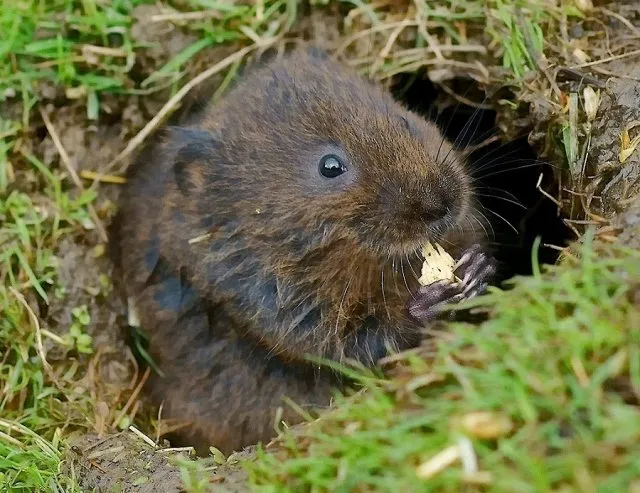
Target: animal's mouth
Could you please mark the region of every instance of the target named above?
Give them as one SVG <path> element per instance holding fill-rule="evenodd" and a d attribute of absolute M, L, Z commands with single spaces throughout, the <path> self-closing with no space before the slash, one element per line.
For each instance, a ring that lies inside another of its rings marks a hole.
<path fill-rule="evenodd" d="M 392 249 L 400 255 L 410 254 L 420 249 L 429 243 L 438 243 L 442 241 L 453 226 L 449 224 L 444 220 L 437 220 L 424 227 L 411 229 L 411 233 L 405 233 L 404 237 L 393 244 Z M 405 231 L 409 230 L 407 227 Z"/>
<path fill-rule="evenodd" d="M 398 259 L 415 256 L 428 243 L 446 243 L 445 239 L 449 233 L 460 226 L 455 218 L 449 217 L 428 222 L 399 218 L 390 219 L 369 223 L 365 229 L 356 228 L 356 232 L 359 242 L 369 251 L 382 259 L 388 259 L 393 258 Z"/>
<path fill-rule="evenodd" d="M 401 259 L 409 257 L 410 258 L 420 254 L 419 253 L 424 246 L 429 243 L 435 243 L 439 242 L 441 237 L 433 237 L 427 235 L 408 240 L 394 243 L 389 245 L 389 256 L 392 258 Z"/>

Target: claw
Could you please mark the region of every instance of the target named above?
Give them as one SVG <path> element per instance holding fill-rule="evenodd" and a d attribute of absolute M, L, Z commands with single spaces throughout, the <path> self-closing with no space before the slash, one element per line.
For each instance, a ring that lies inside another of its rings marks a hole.
<path fill-rule="evenodd" d="M 473 290 L 475 286 L 487 284 L 496 271 L 495 260 L 481 250 L 479 245 L 474 245 L 464 252 L 460 260 L 458 261 L 456 269 L 462 269 L 462 284 L 464 285 L 463 292 L 467 293 Z"/>
<path fill-rule="evenodd" d="M 420 288 L 418 295 L 415 300 L 411 300 L 408 306 L 409 313 L 413 318 L 422 323 L 428 322 L 436 318 L 441 312 L 444 306 L 448 304 L 457 302 L 461 300 L 463 295 L 458 284 L 453 284 L 446 281 L 438 281 L 427 286 Z"/>

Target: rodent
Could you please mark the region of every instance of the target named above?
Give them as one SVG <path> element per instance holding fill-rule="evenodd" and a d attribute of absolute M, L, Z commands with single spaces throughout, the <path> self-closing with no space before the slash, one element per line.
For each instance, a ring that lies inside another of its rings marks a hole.
<path fill-rule="evenodd" d="M 424 324 L 436 317 L 442 304 L 482 292 L 495 272 L 493 257 L 485 250 L 475 214 L 472 181 L 461 157 L 435 125 L 407 110 L 385 90 L 316 48 L 300 48 L 248 71 L 219 103 L 207 106 L 185 126 L 167 128 L 130 168 L 111 237 L 125 295 L 134 298 L 142 328 L 149 334 L 151 355 L 166 376 L 154 375 L 146 386 L 156 405 L 162 403 L 163 417 L 190 423 L 173 435 L 174 443 L 205 449 L 210 444 L 226 453 L 272 437 L 279 406 L 288 424 L 302 419 L 281 400 L 285 395 L 301 406 L 327 406 L 333 388 L 343 383 L 339 376 L 305 360 L 306 355 L 340 361 L 348 357 L 370 367 L 388 353 L 417 345 Z M 414 274 L 420 270 L 419 248 L 427 241 L 438 242 L 460 261 L 457 273 L 464 281 L 456 286 L 442 282 L 421 288 Z"/>

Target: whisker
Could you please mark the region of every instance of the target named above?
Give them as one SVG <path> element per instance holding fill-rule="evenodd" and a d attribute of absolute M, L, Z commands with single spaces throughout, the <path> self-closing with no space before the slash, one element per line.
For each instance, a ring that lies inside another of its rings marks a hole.
<path fill-rule="evenodd" d="M 415 279 L 418 279 L 420 277 L 416 272 L 409 258 L 409 254 L 407 253 L 405 253 L 405 257 L 410 268 L 410 269 L 415 277 Z"/>
<path fill-rule="evenodd" d="M 469 227 L 473 232 L 475 229 L 471 220 L 473 218 L 484 232 L 485 238 L 489 239 L 489 235 L 487 230 L 484 224 L 479 219 L 475 214 L 473 214 L 466 218 L 466 219 L 469 225 Z"/>
<path fill-rule="evenodd" d="M 479 166 L 471 166 L 470 172 L 474 174 L 501 166 L 508 168 L 512 167 L 513 164 L 520 163 L 529 163 L 536 164 L 542 167 L 549 164 L 544 161 L 534 158 L 527 158 L 523 157 L 517 158 L 506 159 L 513 155 L 517 155 L 518 151 L 514 150 L 509 153 L 499 156 Z"/>
<path fill-rule="evenodd" d="M 488 225 L 492 232 L 491 236 L 487 235 L 488 239 L 490 237 L 495 239 L 496 237 L 495 229 L 494 229 L 492 224 L 487 217 L 481 210 L 477 209 L 476 208 L 476 212 L 481 215 L 486 222 L 487 226 Z M 480 222 L 481 226 L 485 223 Z M 486 229 L 483 227 L 483 230 L 484 228 L 486 233 Z M 479 221 L 478 217 L 476 219 Z"/>
<path fill-rule="evenodd" d="M 503 193 L 512 199 L 519 202 L 518 198 L 515 194 L 503 189 L 495 187 L 489 186 L 474 186 L 474 190 L 485 190 L 498 192 Z"/>
<path fill-rule="evenodd" d="M 334 330 L 334 334 L 337 336 L 339 332 L 339 325 L 340 317 L 345 298 L 348 290 L 350 286 L 353 279 L 353 275 L 347 283 L 343 292 L 343 293 L 340 304 L 339 305 L 336 318 L 336 322 Z"/>
<path fill-rule="evenodd" d="M 515 205 L 525 210 L 528 208 L 521 203 L 517 201 L 491 194 L 482 194 L 476 193 L 476 195 L 480 197 L 493 198 L 495 199 L 504 201 Z"/>
<path fill-rule="evenodd" d="M 499 214 L 491 209 L 484 207 L 486 208 L 484 209 L 493 214 L 500 219 L 512 229 L 516 234 L 520 234 L 519 233 L 518 229 L 509 222 L 509 221 Z"/>
<path fill-rule="evenodd" d="M 396 294 L 401 292 L 398 286 L 397 279 L 397 275 L 396 267 L 395 258 L 396 257 L 392 258 L 392 268 L 394 283 L 396 291 L 395 290 Z"/>
<path fill-rule="evenodd" d="M 406 277 L 404 270 L 404 265 L 402 259 L 402 257 L 400 257 L 400 261 L 401 271 L 405 286 L 407 290 L 407 291 L 414 300 L 415 298 L 415 297 L 408 285 Z"/>
<path fill-rule="evenodd" d="M 479 116 L 483 110 L 480 108 L 475 108 L 473 112 L 463 127 L 462 131 L 459 133 L 454 142 L 454 147 L 459 148 L 461 143 L 463 142 L 469 133 L 469 130 L 475 119 L 475 127 L 473 131 L 470 135 L 477 135 L 477 131 L 479 126 L 481 122 L 481 118 L 477 118 L 478 114 Z M 487 102 L 487 97 L 485 97 L 483 102 Z"/>
<path fill-rule="evenodd" d="M 436 156 L 436 162 L 446 166 L 449 155 L 454 151 L 452 150 L 459 150 L 461 142 L 465 139 L 472 124 L 477 115 L 482 111 L 481 108 L 475 108 L 471 116 L 467 121 L 452 143 L 451 149 L 447 153 L 442 161 L 438 161 L 440 148 Z M 449 127 L 453 121 L 453 116 L 452 116 L 448 124 L 444 134 L 448 133 Z M 460 101 L 458 100 L 453 114 L 454 116 L 460 105 Z M 480 119 L 478 118 L 474 132 L 475 134 L 480 123 Z M 483 103 L 489 99 L 485 96 Z M 465 93 L 466 94 L 471 88 L 470 86 Z"/>
<path fill-rule="evenodd" d="M 418 260 L 421 266 L 422 262 L 423 264 L 424 259 L 422 259 L 417 249 L 416 251 L 415 249 L 414 254 Z"/>
<path fill-rule="evenodd" d="M 539 165 L 536 163 L 525 165 L 502 170 L 484 175 L 477 177 L 472 178 L 471 183 L 475 183 L 477 181 L 485 179 L 489 177 L 498 175 L 503 173 L 516 171 L 522 169 L 531 168 Z"/>
<path fill-rule="evenodd" d="M 461 150 L 461 153 L 464 158 L 469 158 L 473 153 L 477 152 L 491 144 L 500 138 L 500 134 L 497 130 L 497 128 L 493 127 L 478 135 L 475 135 L 476 140 L 480 143 L 476 144 L 470 144 L 465 148 Z M 490 155 L 497 149 L 494 149 L 482 155 L 484 156 Z M 497 147 L 501 148 L 506 145 L 502 143 Z"/>
<path fill-rule="evenodd" d="M 381 269 L 381 284 L 383 303 L 384 307 L 387 313 L 388 320 L 391 320 L 391 316 L 388 307 L 385 293 L 384 284 L 384 269 Z"/>
<path fill-rule="evenodd" d="M 526 135 L 522 135 L 510 140 L 500 140 L 500 144 L 487 152 L 482 154 L 478 159 L 486 159 L 498 153 L 504 149 L 504 148 L 514 144 L 520 139 L 526 140 Z M 495 127 L 484 133 L 487 135 L 486 139 L 492 132 L 496 132 L 495 135 L 499 137 L 500 133 L 496 127 Z M 470 154 L 471 154 L 480 149 L 472 149 Z"/>
<path fill-rule="evenodd" d="M 435 159 L 436 163 L 440 163 L 438 159 L 440 154 L 441 148 L 446 139 L 446 135 L 447 135 L 450 127 L 453 122 L 453 115 L 455 115 L 460 106 L 460 100 L 457 100 L 452 116 L 447 123 L 446 127 L 442 133 L 442 137 L 440 145 L 436 154 L 436 158 Z M 463 98 L 471 89 L 470 85 L 465 92 Z M 478 110 L 477 108 L 473 113 L 472 118 Z M 453 147 L 456 147 L 456 144 L 454 140 Z M 438 119 L 436 119 L 436 123 L 439 125 Z M 439 118 L 442 113 L 438 114 L 438 118 Z M 444 163 L 446 160 L 446 156 L 443 161 Z M 451 151 L 451 149 L 447 155 L 448 156 Z M 485 96 L 485 100 L 487 99 Z"/>

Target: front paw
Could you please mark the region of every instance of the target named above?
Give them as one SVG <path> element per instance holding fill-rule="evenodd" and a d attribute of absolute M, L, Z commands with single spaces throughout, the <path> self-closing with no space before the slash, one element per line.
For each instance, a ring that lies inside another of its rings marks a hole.
<path fill-rule="evenodd" d="M 469 299 L 482 293 L 487 287 L 496 272 L 496 264 L 495 259 L 484 251 L 481 246 L 476 244 L 463 252 L 455 267 L 455 273 L 459 281 L 454 282 L 440 281 L 421 287 L 416 297 L 408 302 L 408 310 L 411 317 L 423 325 L 434 320 L 442 313 L 445 306 Z"/>
<path fill-rule="evenodd" d="M 416 297 L 410 300 L 408 306 L 409 313 L 412 318 L 423 325 L 434 320 L 441 314 L 445 305 L 458 302 L 463 299 L 462 285 L 458 283 L 453 283 L 446 281 L 438 281 L 426 286 L 421 287 Z"/>
<path fill-rule="evenodd" d="M 497 267 L 495 259 L 482 249 L 481 245 L 475 244 L 463 252 L 455 267 L 455 272 L 460 281 L 462 289 L 463 298 L 468 299 L 480 294 L 485 291 L 490 281 L 496 273 Z"/>

